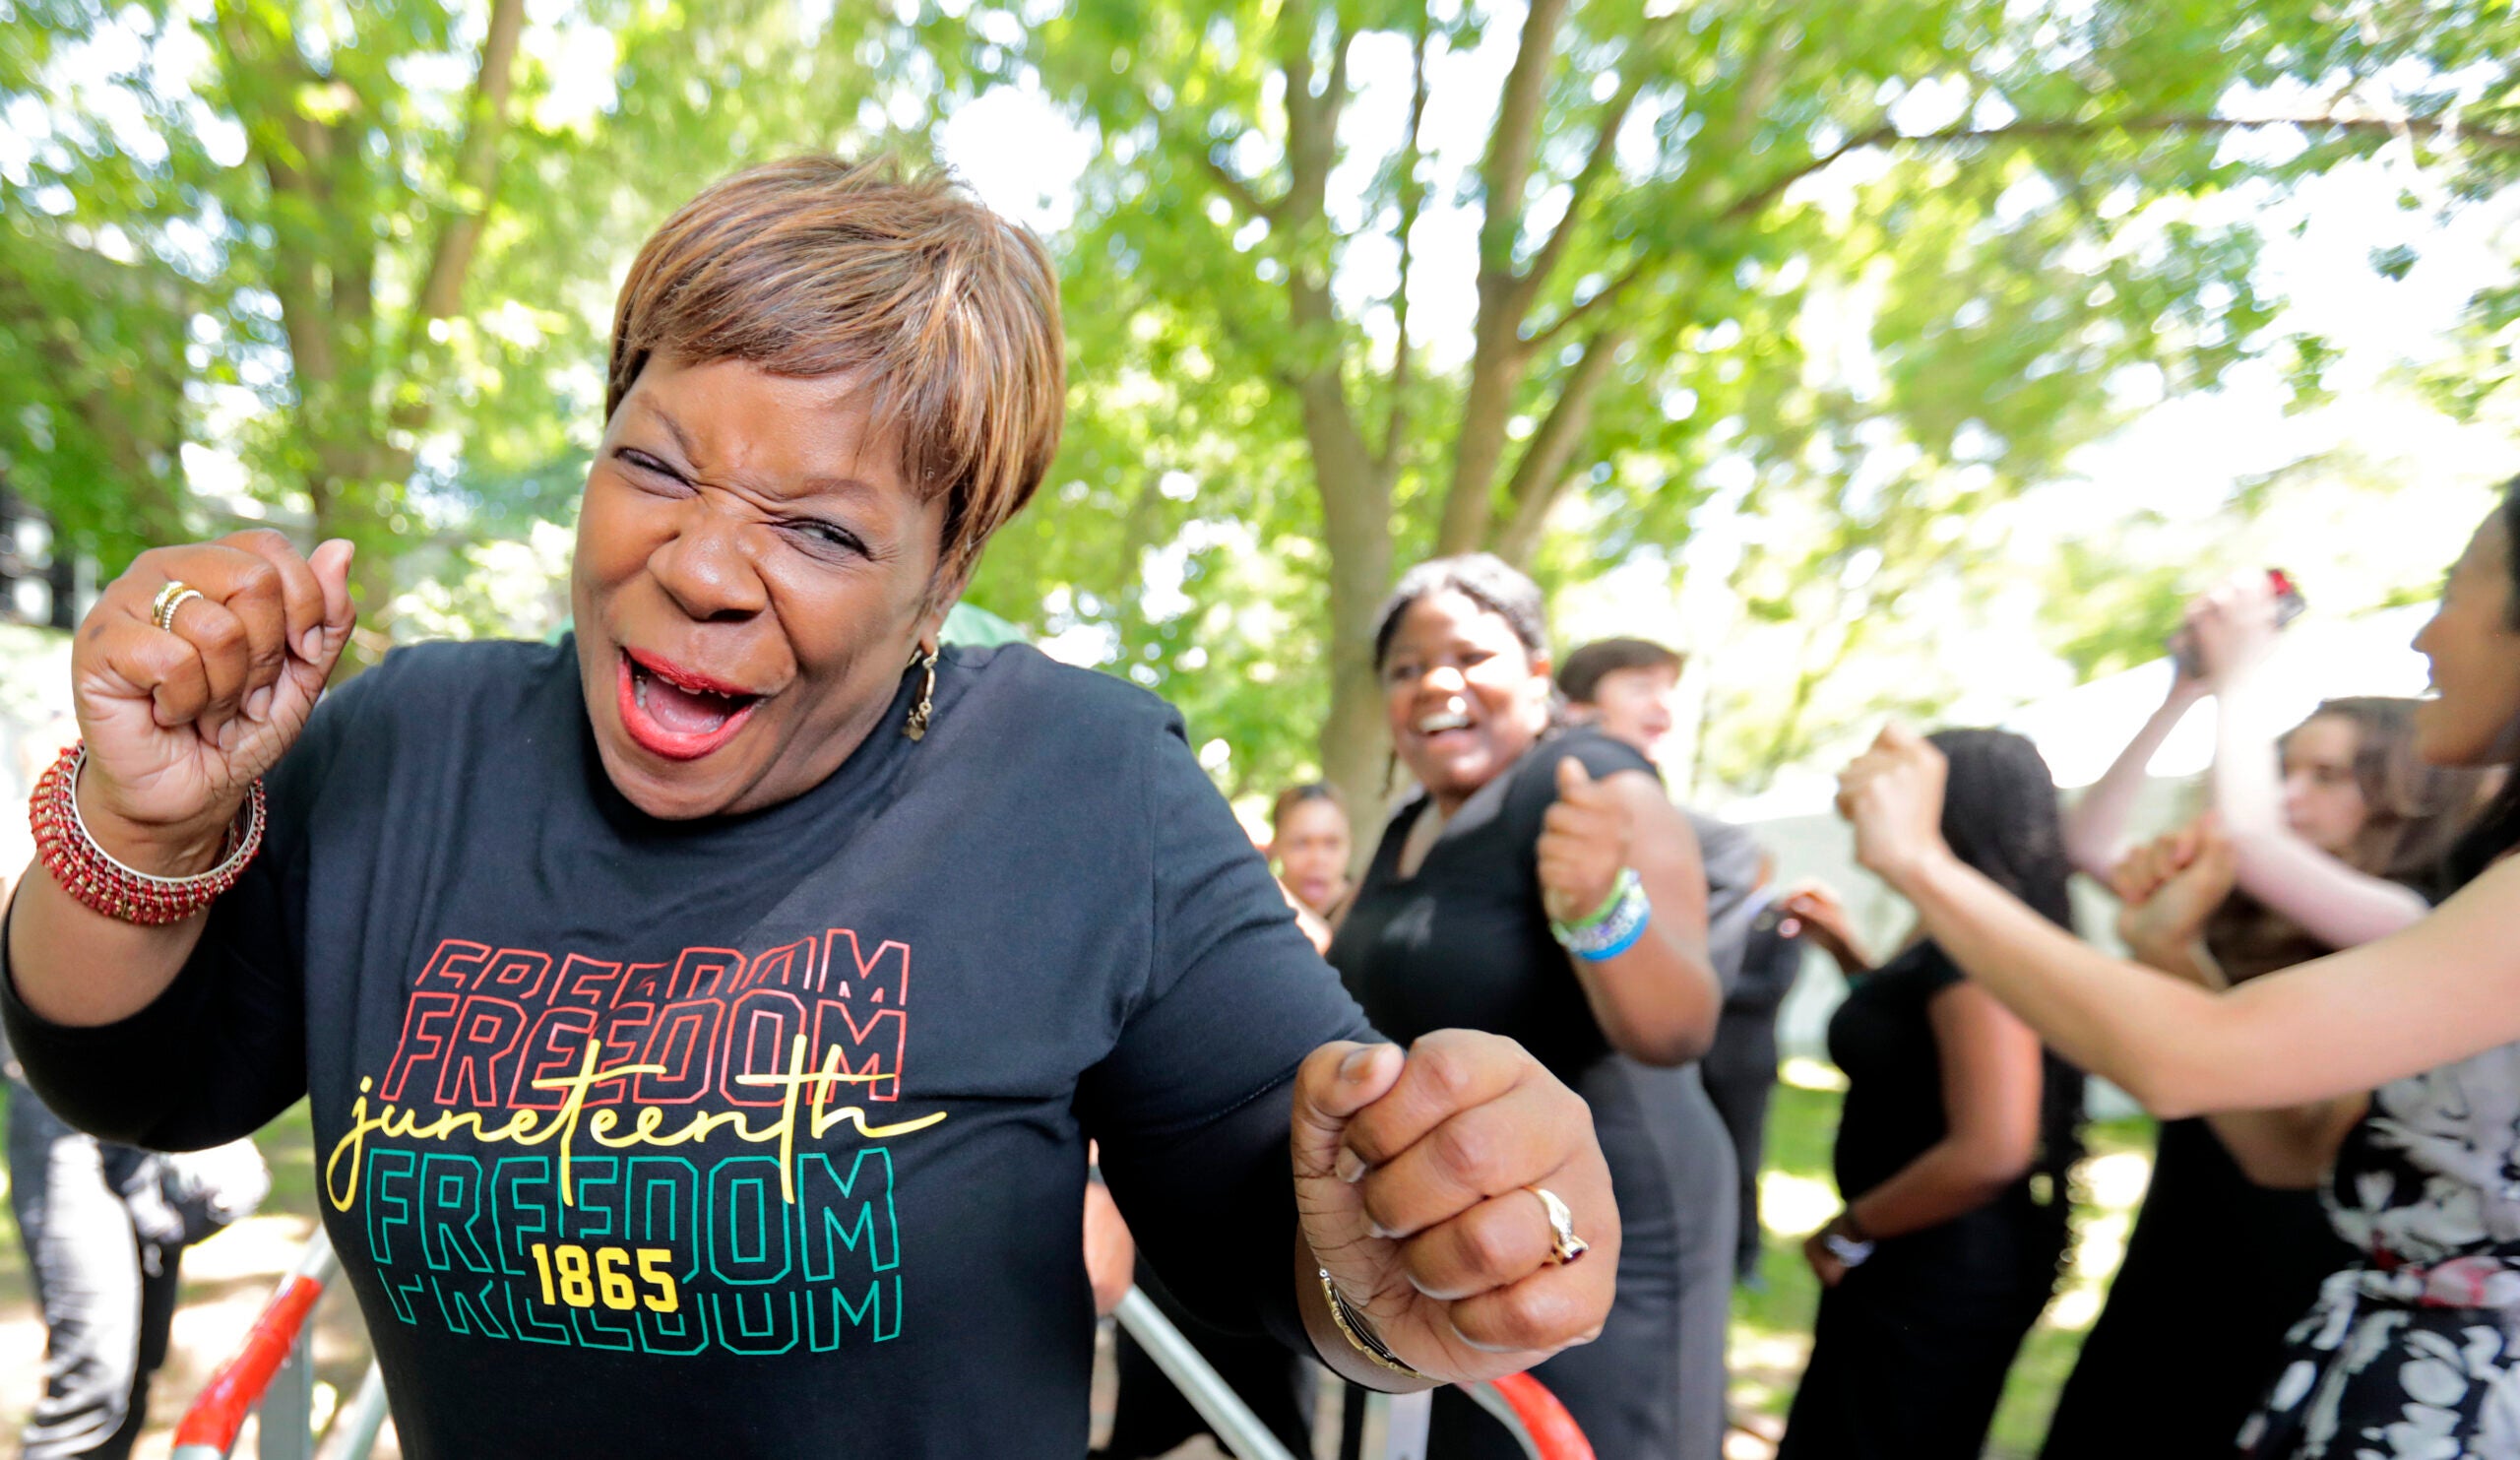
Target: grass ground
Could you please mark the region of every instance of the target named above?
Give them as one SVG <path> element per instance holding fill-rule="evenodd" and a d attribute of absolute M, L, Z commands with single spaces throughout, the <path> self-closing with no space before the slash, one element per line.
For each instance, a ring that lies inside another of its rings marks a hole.
<path fill-rule="evenodd" d="M 1767 1229 L 1761 1287 L 1736 1296 L 1732 1345 L 1735 1416 L 1745 1425 L 1732 1448 L 1738 1460 L 1759 1460 L 1778 1431 L 1807 1352 L 1818 1287 L 1798 1254 L 1801 1238 L 1838 1210 L 1828 1172 L 1839 1102 L 1835 1072 L 1807 1061 L 1793 1061 L 1774 1105 L 1762 1200 Z M 173 1356 L 158 1384 L 150 1427 L 134 1460 L 165 1460 L 171 1427 L 221 1357 L 233 1349 L 313 1230 L 318 1192 L 305 1108 L 300 1104 L 258 1138 L 274 1171 L 274 1189 L 261 1214 L 188 1254 Z M 2035 1454 L 2055 1398 L 2119 1258 L 2130 1217 L 2149 1172 L 2150 1124 L 2134 1120 L 2098 1124 L 2091 1132 L 2092 1155 L 2078 1174 L 2077 1244 L 2069 1277 L 2016 1362 L 1990 1441 L 1988 1456 L 2020 1460 Z M 13 1221 L 0 1203 L 0 1449 L 8 1447 L 39 1385 L 42 1340 Z M 336 1293 L 318 1311 L 319 1411 L 354 1391 L 365 1358 L 364 1336 L 346 1293 Z M 1175 1452 L 1176 1460 L 1211 1460 L 1222 1453 L 1201 1441 Z M 395 1457 L 390 1432 L 378 1460 Z M 236 1453 L 254 1454 L 250 1439 Z"/>

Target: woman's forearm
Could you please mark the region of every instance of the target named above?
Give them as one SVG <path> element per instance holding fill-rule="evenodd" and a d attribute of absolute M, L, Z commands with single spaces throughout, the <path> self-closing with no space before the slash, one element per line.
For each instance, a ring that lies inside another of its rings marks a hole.
<path fill-rule="evenodd" d="M 102 1026 L 130 1017 L 156 1001 L 176 979 L 199 942 L 208 920 L 206 914 L 164 926 L 145 926 L 108 918 L 83 905 L 59 885 L 39 862 L 31 865 L 21 878 L 7 914 L 8 975 L 27 1009 L 45 1021 L 66 1026 Z"/>
<path fill-rule="evenodd" d="M 1691 937 L 1687 930 L 1650 924 L 1634 946 L 1612 958 L 1593 963 L 1569 955 L 1569 961 L 1606 1039 L 1618 1051 L 1647 1064 L 1682 1065 L 1701 1057 L 1711 1045 L 1722 1008 L 1721 986 L 1702 935 Z"/>
<path fill-rule="evenodd" d="M 1872 1238 L 1891 1238 L 1936 1226 L 1985 1206 L 2024 1174 L 2018 1164 L 1986 1157 L 1948 1137 L 1934 1145 L 1885 1180 L 1847 1203 L 1858 1226 Z"/>
<path fill-rule="evenodd" d="M 2281 728 L 2274 720 L 2260 673 L 2241 672 L 2223 686 L 2216 702 L 2216 749 L 2210 775 L 2212 802 L 2227 834 L 2238 840 L 2286 831 L 2278 745 Z"/>
<path fill-rule="evenodd" d="M 2242 673 L 2224 689 L 2217 706 L 2217 750 L 2212 779 L 2214 806 L 2236 857 L 2238 887 L 2332 948 L 2350 947 L 2397 932 L 2424 917 L 2429 906 L 2412 889 L 2360 870 L 2310 845 L 2291 829 L 2283 814 L 2283 792 L 2277 769 L 2280 727 L 2264 692 L 2262 675 Z"/>
<path fill-rule="evenodd" d="M 2352 947 L 2396 933 L 2422 920 L 2430 909 L 2422 896 L 2406 886 L 2362 872 L 2313 847 L 2288 830 L 2282 828 L 2233 837 L 2238 886 L 2267 907 L 2287 917 L 2330 948 Z"/>
<path fill-rule="evenodd" d="M 2149 764 L 2197 700 L 2198 693 L 2174 685 L 2173 695 L 2158 708 L 2102 776 L 2082 793 L 2063 816 L 2063 837 L 2068 857 L 2077 870 L 2096 878 L 2106 879 L 2122 851 L 2133 808 L 2146 781 Z"/>
<path fill-rule="evenodd" d="M 2049 921 L 1942 849 L 1897 871 L 1892 884 L 1916 906 L 1925 930 L 1968 975 L 1994 994 L 2071 1063 L 2119 1085 L 2157 1114 L 2186 1114 L 2204 1109 L 2216 1061 L 2238 1053 L 2223 1032 L 2230 1012 L 2221 998 L 2191 984 L 2100 952 Z"/>

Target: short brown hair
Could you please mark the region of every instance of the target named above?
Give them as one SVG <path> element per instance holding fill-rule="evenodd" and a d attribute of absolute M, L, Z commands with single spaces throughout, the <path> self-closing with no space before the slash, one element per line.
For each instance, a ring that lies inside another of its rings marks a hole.
<path fill-rule="evenodd" d="M 950 577 L 967 573 L 987 539 L 1032 497 L 1055 453 L 1064 417 L 1064 357 L 1055 270 L 1044 248 L 1027 230 L 991 213 L 940 170 L 911 168 L 888 157 L 857 162 L 809 155 L 759 166 L 721 179 L 674 213 L 643 246 L 618 296 L 607 381 L 607 421 L 650 360 L 659 355 L 698 363 L 737 358 L 784 377 L 860 374 L 874 395 L 871 415 L 878 430 L 901 430 L 906 477 L 925 497 L 947 499 L 941 561 Z"/>
<path fill-rule="evenodd" d="M 1593 704 L 1603 677 L 1616 671 L 1638 668 L 1667 668 L 1677 674 L 1683 664 L 1683 655 L 1663 645 L 1639 638 L 1611 638 L 1587 644 L 1568 655 L 1557 670 L 1558 689 L 1570 703 Z"/>

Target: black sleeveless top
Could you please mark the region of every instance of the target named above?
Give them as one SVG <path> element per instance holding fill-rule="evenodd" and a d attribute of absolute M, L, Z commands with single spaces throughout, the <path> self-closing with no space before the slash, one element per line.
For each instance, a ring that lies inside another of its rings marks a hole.
<path fill-rule="evenodd" d="M 1436 1028 L 1471 1028 L 1510 1035 L 1569 1085 L 1610 1051 L 1563 951 L 1550 932 L 1538 882 L 1536 848 L 1546 810 L 1556 799 L 1556 766 L 1568 756 L 1578 757 L 1597 780 L 1622 770 L 1654 770 L 1632 747 L 1595 731 L 1581 729 L 1544 741 L 1469 798 L 1444 828 L 1414 877 L 1397 873 L 1403 847 L 1431 802 L 1421 796 L 1395 813 L 1328 955 L 1375 1027 L 1403 1044 Z"/>

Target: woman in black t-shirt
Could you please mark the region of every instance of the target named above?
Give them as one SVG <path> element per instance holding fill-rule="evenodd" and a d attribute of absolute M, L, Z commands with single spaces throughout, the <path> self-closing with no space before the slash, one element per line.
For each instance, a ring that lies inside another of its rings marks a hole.
<path fill-rule="evenodd" d="M 1086 1447 L 1093 1324 L 1081 1248 L 1088 1142 L 1148 1256 L 1186 1304 L 1382 1388 L 1473 1381 L 1525 1368 L 1606 1319 L 1618 1236 L 1611 1182 L 1574 1095 L 1506 1040 L 1456 1029 L 1401 1051 L 1371 1040 L 1160 700 L 1022 646 L 938 654 L 937 634 L 989 537 L 1036 491 L 1056 446 L 1065 394 L 1055 271 L 1040 245 L 937 175 L 804 157 L 726 178 L 671 217 L 640 252 L 620 294 L 601 435 L 578 509 L 570 637 L 555 645 L 472 643 L 403 650 L 317 703 L 352 633 L 349 541 L 301 551 L 277 531 L 146 551 L 98 598 L 71 651 L 83 749 L 48 772 L 36 801 L 38 860 L 10 907 L 0 1013 L 33 1086 L 66 1120 L 127 1143 L 182 1149 L 235 1137 L 308 1099 L 330 1233 L 374 1342 L 404 1453 L 417 1460 L 506 1456 L 867 1456 L 1071 1460 Z"/>
<path fill-rule="evenodd" d="M 1587 1099 L 1610 1168 L 1625 1226 L 1616 1302 L 1598 1343 L 1560 1355 L 1536 1370 L 1581 1425 L 1601 1460 L 1714 1460 L 1721 1437 L 1721 1326 L 1731 1230 L 1678 1196 L 1687 1161 L 1731 1162 L 1722 1125 L 1684 1065 L 1706 1049 L 1721 1005 L 1720 984 L 1706 951 L 1706 883 L 1693 834 L 1641 754 L 1590 730 L 1548 737 L 1551 692 L 1539 589 L 1497 559 L 1482 555 L 1426 562 L 1406 575 L 1380 619 L 1375 652 L 1397 755 L 1424 791 L 1394 815 L 1329 953 L 1377 1027 L 1401 1041 L 1448 1025 L 1509 1034 Z M 1439 1394 L 1430 1453 L 1448 1459 L 1520 1453 L 1457 1395 Z M 1712 1249 L 1713 1341 L 1686 1329 L 1681 1259 L 1695 1245 Z M 1713 1368 L 1714 1382 L 1686 1383 L 1690 1364 Z M 1710 1396 L 1683 1413 L 1682 1389 Z"/>
<path fill-rule="evenodd" d="M 2049 1297 L 2067 1238 L 2066 1173 L 2078 1155 L 2082 1077 L 2043 1047 L 2035 1034 L 1985 992 L 1968 984 L 1938 947 L 1925 940 L 1858 979 L 1829 1026 L 1830 1052 L 1849 1079 L 1833 1166 L 1847 1208 L 1805 1245 L 1824 1288 L 1811 1360 L 1796 1395 L 1779 1460 L 1942 1460 L 1979 1455 L 2016 1348 Z M 2027 739 L 2000 730 L 1946 730 L 1933 737 L 1952 764 L 1942 834 L 1960 856 L 2059 924 L 2071 926 L 2055 787 L 2044 761 Z"/>

